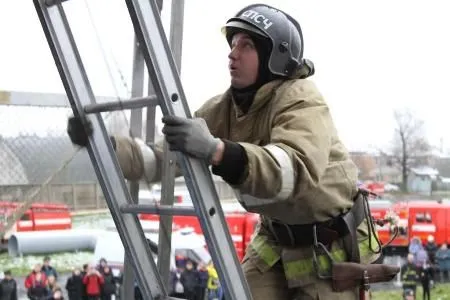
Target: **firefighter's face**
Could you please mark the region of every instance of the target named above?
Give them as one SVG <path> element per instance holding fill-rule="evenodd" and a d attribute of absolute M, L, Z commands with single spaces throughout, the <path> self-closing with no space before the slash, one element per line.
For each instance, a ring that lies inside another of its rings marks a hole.
<path fill-rule="evenodd" d="M 256 82 L 258 75 L 259 62 L 258 55 L 255 45 L 251 38 L 246 33 L 235 33 L 231 42 L 231 50 L 229 56 L 229 69 L 231 77 L 231 85 L 235 88 L 244 88 L 249 86 Z"/>

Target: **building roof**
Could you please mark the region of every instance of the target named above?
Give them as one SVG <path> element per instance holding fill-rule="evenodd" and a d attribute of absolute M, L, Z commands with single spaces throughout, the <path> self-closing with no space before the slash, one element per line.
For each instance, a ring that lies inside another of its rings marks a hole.
<path fill-rule="evenodd" d="M 412 172 L 417 175 L 423 175 L 427 176 L 434 177 L 439 175 L 439 171 L 437 169 L 426 166 L 421 167 L 411 168 L 411 172 Z"/>

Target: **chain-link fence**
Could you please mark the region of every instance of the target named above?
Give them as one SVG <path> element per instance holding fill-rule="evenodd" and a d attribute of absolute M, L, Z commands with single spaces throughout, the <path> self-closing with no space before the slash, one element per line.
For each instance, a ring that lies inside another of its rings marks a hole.
<path fill-rule="evenodd" d="M 87 151 L 73 146 L 66 132 L 67 119 L 71 114 L 71 109 L 66 107 L 55 107 L 16 105 L 0 105 L 0 201 L 64 203 L 73 209 L 105 208 L 105 202 Z M 108 131 L 115 133 L 120 132 L 125 135 L 128 131 L 126 117 L 123 112 L 110 113 L 104 118 Z M 51 95 L 41 94 L 43 103 Z M 21 97 L 27 97 L 24 92 Z M 64 94 L 59 97 L 65 98 Z"/>
<path fill-rule="evenodd" d="M 16 94 L 16 101 L 22 105 L 0 105 L 0 201 L 64 203 L 74 210 L 106 208 L 106 204 L 87 151 L 73 146 L 66 132 L 67 119 L 72 113 L 69 107 L 23 105 L 25 98 L 32 102 L 47 103 L 50 97 L 55 97 L 55 94 L 35 94 L 21 93 L 21 102 Z M 107 129 L 110 134 L 129 135 L 129 119 L 127 113 L 122 111 L 103 114 Z M 229 199 L 235 197 L 232 189 L 224 182 L 216 178 L 216 188 L 221 199 Z M 184 180 L 176 180 L 176 188 L 185 189 Z M 59 102 L 68 103 L 66 96 L 61 94 Z M 143 186 L 144 190 L 151 187 Z M 28 97 L 35 97 L 32 101 Z"/>

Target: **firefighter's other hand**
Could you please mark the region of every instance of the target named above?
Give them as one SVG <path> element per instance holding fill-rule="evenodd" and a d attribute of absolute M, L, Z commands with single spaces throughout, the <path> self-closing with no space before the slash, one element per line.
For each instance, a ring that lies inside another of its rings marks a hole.
<path fill-rule="evenodd" d="M 164 116 L 162 120 L 165 125 L 162 130 L 169 145 L 170 150 L 175 151 L 179 151 L 188 154 L 197 158 L 206 160 L 210 164 L 213 157 L 217 150 L 220 140 L 212 135 L 211 134 L 204 119 L 198 118 L 189 119 L 175 116 Z"/>
<path fill-rule="evenodd" d="M 88 137 L 92 134 L 93 130 L 92 127 L 92 123 L 88 120 L 86 118 L 86 121 L 84 125 L 80 118 L 72 116 L 68 119 L 67 132 L 73 144 L 83 147 L 87 146 L 88 142 Z"/>

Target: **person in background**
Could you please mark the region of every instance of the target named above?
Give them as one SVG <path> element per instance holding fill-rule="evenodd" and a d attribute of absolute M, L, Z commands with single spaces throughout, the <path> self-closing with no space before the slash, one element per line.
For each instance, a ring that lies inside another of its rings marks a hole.
<path fill-rule="evenodd" d="M 107 265 L 108 266 L 107 260 L 105 258 L 101 258 L 99 261 L 99 266 L 98 264 L 97 269 L 102 275 L 104 271 L 104 269 Z"/>
<path fill-rule="evenodd" d="M 68 296 L 69 300 L 79 300 L 83 299 L 84 292 L 85 288 L 83 282 L 83 277 L 79 269 L 75 268 L 72 273 L 72 276 L 68 278 L 65 287 L 68 293 Z"/>
<path fill-rule="evenodd" d="M 87 275 L 89 268 L 89 264 L 84 264 L 83 266 L 83 270 L 81 272 L 81 277 L 83 278 Z M 86 286 L 83 282 L 84 287 L 83 290 L 83 295 L 82 300 L 86 300 L 88 299 L 86 290 Z"/>
<path fill-rule="evenodd" d="M 64 300 L 63 294 L 61 290 L 59 289 L 58 289 L 53 292 L 52 298 L 49 299 L 51 300 Z"/>
<path fill-rule="evenodd" d="M 435 242 L 434 236 L 433 235 L 429 235 L 427 239 L 427 242 L 425 246 L 425 250 L 427 251 L 430 262 L 433 267 L 436 263 L 435 257 L 438 249 L 438 247 Z"/>
<path fill-rule="evenodd" d="M 102 300 L 111 300 L 113 295 L 117 294 L 116 293 L 116 281 L 108 265 L 103 266 L 103 274 L 104 281 L 102 286 L 101 297 Z"/>
<path fill-rule="evenodd" d="M 186 262 L 186 268 L 181 274 L 180 280 L 183 285 L 185 298 L 188 300 L 196 300 L 196 289 L 198 285 L 199 279 L 199 274 L 197 270 L 196 270 L 192 261 L 192 260 L 188 259 Z"/>
<path fill-rule="evenodd" d="M 54 275 L 49 275 L 47 278 L 47 286 L 50 292 L 52 293 L 56 290 L 61 289 L 59 285 L 56 281 L 56 279 Z"/>
<path fill-rule="evenodd" d="M 205 298 L 207 288 L 207 284 L 209 275 L 208 276 L 208 271 L 205 264 L 201 262 L 200 262 L 197 269 L 198 271 L 199 280 L 196 293 L 197 296 L 197 300 L 204 300 Z"/>
<path fill-rule="evenodd" d="M 218 274 L 214 266 L 212 260 L 211 262 L 207 268 L 208 272 L 208 281 L 207 285 L 208 293 L 208 300 L 221 299 L 223 298 L 223 294 L 219 279 Z"/>
<path fill-rule="evenodd" d="M 429 261 L 429 257 L 427 252 L 424 247 L 422 247 L 417 251 L 415 259 L 415 263 L 417 267 L 420 267 L 428 261 Z"/>
<path fill-rule="evenodd" d="M 449 276 L 448 272 L 450 269 L 450 251 L 447 247 L 447 244 L 443 244 L 436 253 L 435 259 L 439 268 L 440 276 L 440 281 L 442 282 L 447 281 Z"/>
<path fill-rule="evenodd" d="M 27 291 L 27 296 L 28 296 L 30 300 L 39 300 L 48 299 L 48 297 L 52 294 L 50 294 L 48 289 L 46 280 L 45 273 L 41 272 L 40 269 L 37 272 L 35 269 L 35 272 L 29 275 L 29 279 L 26 280 L 25 285 L 28 290 Z"/>
<path fill-rule="evenodd" d="M 50 265 L 51 258 L 47 256 L 44 259 L 42 268 L 41 269 L 42 272 L 44 272 L 47 278 L 52 275 L 56 278 L 55 279 L 56 281 L 58 278 L 58 274 L 55 268 Z"/>
<path fill-rule="evenodd" d="M 404 295 L 407 295 L 411 290 L 415 296 L 416 294 L 418 278 L 419 279 L 418 269 L 415 263 L 414 262 L 415 258 L 413 253 L 409 253 L 407 257 L 407 261 L 401 268 L 401 275 L 403 290 Z"/>
<path fill-rule="evenodd" d="M 92 266 L 90 266 L 88 270 L 88 272 L 83 279 L 83 283 L 84 283 L 86 287 L 87 299 L 90 300 L 100 300 L 101 294 L 102 286 L 104 282 L 104 279 L 101 273 Z"/>
<path fill-rule="evenodd" d="M 4 273 L 4 277 L 5 278 L 0 281 L 0 300 L 16 300 L 18 299 L 17 294 L 17 284 L 16 280 L 12 277 L 11 272 L 10 270 L 6 270 Z"/>
<path fill-rule="evenodd" d="M 415 258 L 420 249 L 423 248 L 421 241 L 418 237 L 412 237 L 409 244 L 408 249 L 409 253 L 414 255 L 414 259 Z"/>
<path fill-rule="evenodd" d="M 177 267 L 170 272 L 170 296 L 180 298 L 184 298 L 184 287 L 181 281 L 181 274 L 183 270 L 182 268 L 178 267 Z"/>
<path fill-rule="evenodd" d="M 423 300 L 430 300 L 430 287 L 431 287 L 434 275 L 432 266 L 431 266 L 429 261 L 426 261 L 419 269 L 419 275 L 423 291 Z"/>

